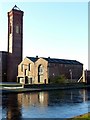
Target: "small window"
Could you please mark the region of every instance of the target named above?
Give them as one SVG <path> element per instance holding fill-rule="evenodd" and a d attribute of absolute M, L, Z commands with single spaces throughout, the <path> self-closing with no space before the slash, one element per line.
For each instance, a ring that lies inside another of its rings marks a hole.
<path fill-rule="evenodd" d="M 18 25 L 16 25 L 16 33 L 19 34 L 20 33 L 20 29 Z"/>
<path fill-rule="evenodd" d="M 30 72 L 31 68 L 31 64 L 28 65 L 28 69 Z"/>
<path fill-rule="evenodd" d="M 1 61 L 1 56 L 0 58 L 0 63 Z"/>
<path fill-rule="evenodd" d="M 23 73 L 23 64 L 21 64 L 21 70 Z"/>

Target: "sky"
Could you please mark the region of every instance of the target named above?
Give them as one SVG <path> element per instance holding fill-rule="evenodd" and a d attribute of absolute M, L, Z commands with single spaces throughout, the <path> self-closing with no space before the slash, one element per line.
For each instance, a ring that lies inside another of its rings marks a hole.
<path fill-rule="evenodd" d="M 0 19 L 1 17 L 0 24 L 0 34 L 1 32 L 0 39 L 0 51 L 7 51 L 8 29 L 8 23 L 7 12 L 8 12 L 13 8 L 15 4 L 23 11 L 24 11 L 23 22 L 23 58 L 27 57 L 25 56 L 36 57 L 37 55 L 40 57 L 47 57 L 65 59 L 70 59 L 79 61 L 84 64 L 84 69 L 88 69 L 88 2 L 32 2 L 28 1 L 20 2 L 5 2 L 5 1 L 0 3 Z"/>

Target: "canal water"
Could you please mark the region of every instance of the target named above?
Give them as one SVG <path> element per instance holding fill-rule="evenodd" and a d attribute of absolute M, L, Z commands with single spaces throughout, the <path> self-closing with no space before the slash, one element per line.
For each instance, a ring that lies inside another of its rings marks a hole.
<path fill-rule="evenodd" d="M 9 118 L 6 120 L 22 120 L 22 118 L 69 118 L 86 113 L 90 112 L 90 90 L 84 89 L 71 89 L 69 90 L 56 90 L 41 92 L 30 92 L 26 93 L 12 94 L 3 94 L 2 97 L 2 104 L 0 105 L 0 109 L 2 109 L 2 117 L 5 118 Z"/>

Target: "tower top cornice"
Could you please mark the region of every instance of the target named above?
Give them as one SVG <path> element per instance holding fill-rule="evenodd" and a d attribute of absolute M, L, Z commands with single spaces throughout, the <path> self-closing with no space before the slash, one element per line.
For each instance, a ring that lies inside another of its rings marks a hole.
<path fill-rule="evenodd" d="M 11 10 L 12 11 L 8 12 L 8 16 L 9 14 L 10 16 L 14 14 L 15 13 L 24 15 L 24 12 L 21 10 L 20 10 L 19 6 L 18 8 L 16 4 Z"/>
<path fill-rule="evenodd" d="M 19 7 L 18 8 L 16 4 L 12 9 L 13 10 L 17 10 L 21 11 Z"/>

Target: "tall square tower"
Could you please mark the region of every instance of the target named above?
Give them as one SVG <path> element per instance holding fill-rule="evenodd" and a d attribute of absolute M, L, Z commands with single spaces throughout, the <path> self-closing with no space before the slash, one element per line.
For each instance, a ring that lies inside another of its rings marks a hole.
<path fill-rule="evenodd" d="M 23 49 L 23 16 L 24 12 L 22 11 L 15 5 L 9 13 L 8 11 L 8 59 L 7 74 L 7 80 L 10 81 L 16 81 L 16 79 L 18 72 L 17 73 L 18 68 L 18 64 L 22 61 Z"/>

